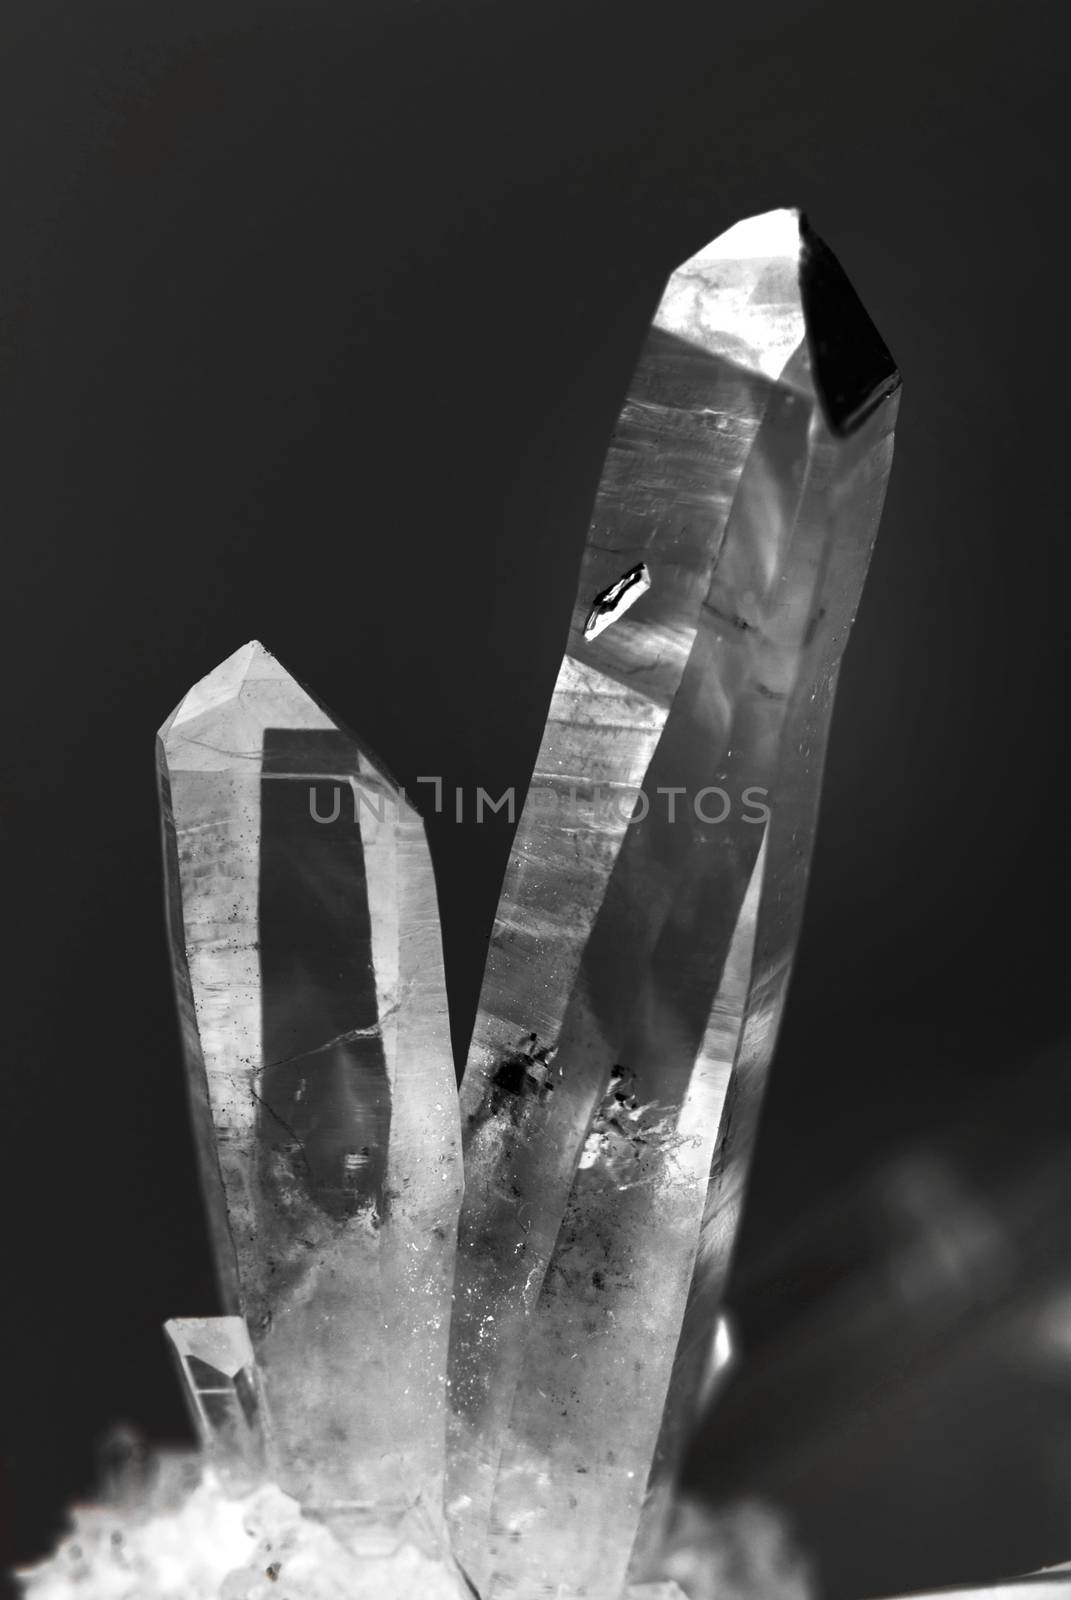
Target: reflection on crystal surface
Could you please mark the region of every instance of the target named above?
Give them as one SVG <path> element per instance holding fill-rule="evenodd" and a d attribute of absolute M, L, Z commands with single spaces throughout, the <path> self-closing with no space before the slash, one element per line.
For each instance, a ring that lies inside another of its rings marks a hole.
<path fill-rule="evenodd" d="M 461 1181 L 456 1102 L 434 882 L 421 823 L 390 780 L 260 644 L 245 646 L 190 692 L 160 733 L 160 761 L 173 957 L 199 1148 L 225 1304 L 247 1322 L 263 1384 L 274 1477 L 307 1506 L 390 1517 L 418 1500 L 433 1508 L 441 1502 L 444 1461 L 444 1380 L 456 1220 Z"/>
<path fill-rule="evenodd" d="M 673 274 L 630 388 L 596 499 L 570 633 L 534 777 L 506 875 L 461 1096 L 466 1168 L 451 1354 L 452 1442 L 449 1500 L 460 1555 L 485 1595 L 619 1600 L 634 1545 L 633 1580 L 654 1579 L 663 1512 L 686 1430 L 709 1380 L 720 1305 L 761 1091 L 783 1002 L 800 915 L 836 672 L 860 591 L 889 470 L 897 393 L 893 366 L 835 262 L 792 211 L 743 223 Z M 643 562 L 651 585 L 603 631 L 590 630 L 594 602 Z"/>

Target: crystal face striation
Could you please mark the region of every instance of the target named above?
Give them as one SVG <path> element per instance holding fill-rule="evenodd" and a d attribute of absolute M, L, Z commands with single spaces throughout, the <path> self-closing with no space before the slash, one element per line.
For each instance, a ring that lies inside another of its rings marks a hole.
<path fill-rule="evenodd" d="M 352 1552 L 354 1529 L 405 1526 L 454 1581 L 442 1529 L 480 1600 L 659 1600 L 680 1594 L 681 1553 L 667 1542 L 681 1451 L 733 1352 L 722 1303 L 758 1116 L 798 935 L 836 677 L 882 509 L 900 389 L 894 364 L 836 261 L 796 211 L 777 211 L 735 227 L 673 273 L 660 303 L 611 442 L 584 550 L 571 625 L 527 800 L 508 862 L 458 1104 L 452 1066 L 434 879 L 420 819 L 382 768 L 259 643 L 244 646 L 189 692 L 159 734 L 159 765 L 172 954 L 193 1114 L 225 1315 L 168 1324 L 207 1456 L 237 1485 L 264 1478 Z"/>

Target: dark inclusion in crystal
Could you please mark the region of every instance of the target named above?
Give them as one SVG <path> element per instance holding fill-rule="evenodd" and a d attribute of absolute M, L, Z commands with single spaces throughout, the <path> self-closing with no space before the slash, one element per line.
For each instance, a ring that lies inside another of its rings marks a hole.
<path fill-rule="evenodd" d="M 641 562 L 627 572 L 613 584 L 596 596 L 584 628 L 584 637 L 589 640 L 596 638 L 607 627 L 626 612 L 651 587 L 651 577 L 646 563 Z"/>
<path fill-rule="evenodd" d="M 470 1113 L 463 1133 L 468 1139 L 483 1123 L 504 1113 L 515 1123 L 519 1122 L 527 1102 L 542 1103 L 555 1087 L 554 1051 L 539 1045 L 537 1034 L 532 1034 L 516 1050 L 505 1055 L 491 1074 L 483 1102 Z"/>

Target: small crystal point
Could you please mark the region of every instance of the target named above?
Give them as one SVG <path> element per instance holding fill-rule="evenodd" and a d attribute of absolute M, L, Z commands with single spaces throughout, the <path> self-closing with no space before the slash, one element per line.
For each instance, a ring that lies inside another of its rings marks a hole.
<path fill-rule="evenodd" d="M 620 1600 L 633 1545 L 632 1582 L 660 1577 L 651 1564 L 684 1438 L 718 1367 L 712 1352 L 757 1116 L 798 930 L 836 671 L 862 583 L 890 466 L 896 373 L 854 296 L 839 295 L 828 255 L 791 210 L 744 222 L 673 273 L 633 379 L 599 486 L 570 635 L 506 875 L 461 1093 L 467 1164 L 451 1353 L 453 1444 L 449 1498 L 459 1550 L 486 1600 L 534 1595 Z M 643 562 L 653 579 L 642 605 L 593 632 L 593 603 Z M 849 374 L 836 317 L 846 317 L 864 360 Z"/>
<path fill-rule="evenodd" d="M 258 1375 L 246 1325 L 240 1316 L 172 1320 L 163 1325 L 182 1372 L 187 1400 L 204 1452 L 227 1481 L 253 1476 L 264 1468 L 265 1457 Z"/>
<path fill-rule="evenodd" d="M 172 952 L 198 1149 L 225 1307 L 246 1320 L 264 1393 L 274 1476 L 309 1507 L 392 1516 L 419 1499 L 432 1508 L 441 1503 L 444 1462 L 444 1380 L 456 1220 L 461 1184 L 457 1110 L 434 880 L 420 819 L 371 758 L 260 644 L 245 645 L 189 692 L 160 732 L 159 760 Z"/>

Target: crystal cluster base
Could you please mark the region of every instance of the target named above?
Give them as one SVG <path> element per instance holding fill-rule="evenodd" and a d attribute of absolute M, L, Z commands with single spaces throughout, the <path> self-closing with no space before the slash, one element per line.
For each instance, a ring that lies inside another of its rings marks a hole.
<path fill-rule="evenodd" d="M 240 1497 L 227 1493 L 212 1472 L 201 1472 L 187 1488 L 182 1481 L 192 1473 L 180 1473 L 173 1464 L 164 1481 L 138 1508 L 77 1508 L 73 1514 L 73 1531 L 49 1561 L 21 1576 L 27 1600 L 285 1600 L 472 1600 L 472 1592 L 432 1530 L 417 1528 L 408 1539 L 395 1528 L 366 1528 L 360 1537 L 345 1536 L 309 1514 L 274 1484 L 263 1483 Z"/>

